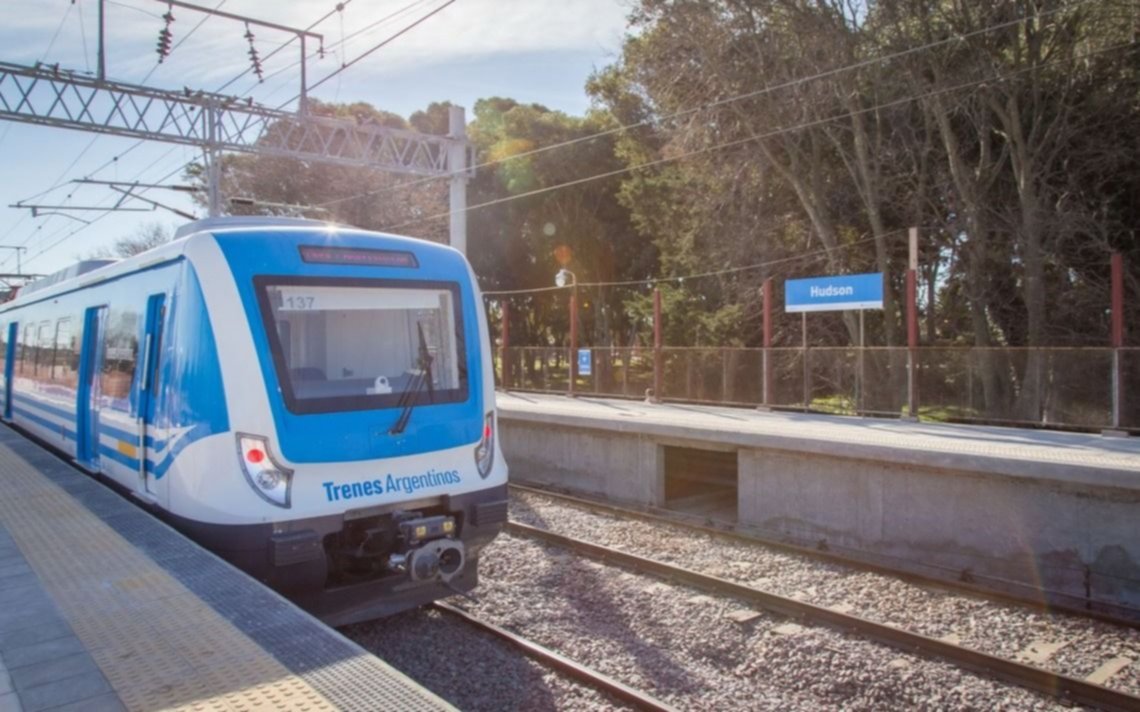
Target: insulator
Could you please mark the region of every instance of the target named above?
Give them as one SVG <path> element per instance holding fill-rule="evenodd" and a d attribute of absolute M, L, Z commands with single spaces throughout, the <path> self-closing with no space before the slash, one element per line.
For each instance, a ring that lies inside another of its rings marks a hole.
<path fill-rule="evenodd" d="M 172 34 L 168 28 L 163 28 L 159 33 L 159 37 L 156 50 L 159 56 L 159 61 L 160 63 L 171 53 Z"/>

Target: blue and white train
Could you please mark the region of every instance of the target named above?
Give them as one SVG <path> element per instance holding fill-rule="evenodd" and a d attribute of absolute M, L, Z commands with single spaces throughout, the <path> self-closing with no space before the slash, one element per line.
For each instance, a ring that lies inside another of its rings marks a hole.
<path fill-rule="evenodd" d="M 223 217 L 189 224 L 168 244 L 110 265 L 87 263 L 28 285 L 15 300 L 0 305 L 0 345 L 3 417 L 152 508 L 196 540 L 336 626 L 386 615 L 475 587 L 480 550 L 501 530 L 507 515 L 507 471 L 497 439 L 493 377 L 487 326 L 475 278 L 461 253 L 433 243 L 300 220 Z"/>

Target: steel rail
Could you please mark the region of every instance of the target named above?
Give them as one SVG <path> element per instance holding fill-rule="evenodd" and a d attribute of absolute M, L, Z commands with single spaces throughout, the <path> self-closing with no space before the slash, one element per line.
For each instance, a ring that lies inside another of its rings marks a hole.
<path fill-rule="evenodd" d="M 676 708 L 672 707 L 610 677 L 582 665 L 558 653 L 525 639 L 501 627 L 483 620 L 462 609 L 441 601 L 435 601 L 432 606 L 508 642 L 519 649 L 528 656 L 547 666 L 585 683 L 639 709 L 655 712 L 675 712 Z"/>
<path fill-rule="evenodd" d="M 662 578 L 684 583 L 703 590 L 740 599 L 777 614 L 811 621 L 887 645 L 909 654 L 917 654 L 946 661 L 960 668 L 1011 683 L 1048 697 L 1085 705 L 1112 712 L 1126 712 L 1140 709 L 1140 697 L 1026 664 L 988 654 L 963 646 L 932 638 L 848 614 L 759 590 L 733 582 L 565 536 L 550 531 L 509 521 L 504 531 L 514 535 L 534 539 L 599 560 Z"/>
<path fill-rule="evenodd" d="M 721 526 L 695 523 L 689 519 L 697 518 L 707 521 L 715 521 L 707 517 L 653 507 L 637 509 L 535 486 L 510 482 L 509 489 L 571 503 L 582 508 L 596 510 L 651 523 L 671 525 L 742 544 L 767 547 L 779 551 L 895 578 L 914 583 L 947 589 L 986 600 L 996 601 L 1025 608 L 1040 613 L 1062 613 L 1095 620 L 1127 628 L 1140 630 L 1140 609 L 1121 606 L 1113 606 L 1136 617 L 1130 618 L 1099 610 L 1053 600 L 1047 603 L 1035 598 L 962 581 L 914 572 L 883 564 L 878 564 L 828 551 L 792 544 L 738 531 L 731 522 L 721 522 Z M 975 573 L 975 578 L 987 578 Z"/>

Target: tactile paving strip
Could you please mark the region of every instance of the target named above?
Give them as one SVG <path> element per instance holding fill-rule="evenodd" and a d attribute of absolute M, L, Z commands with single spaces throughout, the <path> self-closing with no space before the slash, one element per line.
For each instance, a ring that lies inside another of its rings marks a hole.
<path fill-rule="evenodd" d="M 92 480 L 5 428 L 0 429 L 0 519 L 124 704 L 131 709 L 233 710 L 448 710 L 450 706 L 299 609 Z"/>

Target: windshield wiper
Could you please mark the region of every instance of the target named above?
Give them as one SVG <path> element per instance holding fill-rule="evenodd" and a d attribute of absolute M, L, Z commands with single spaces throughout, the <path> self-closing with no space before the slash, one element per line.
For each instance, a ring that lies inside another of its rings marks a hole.
<path fill-rule="evenodd" d="M 427 346 L 421 322 L 417 322 L 419 347 L 417 363 L 419 369 L 408 389 L 403 392 L 397 406 L 403 406 L 401 415 L 389 431 L 390 434 L 401 434 L 405 429 L 419 394 L 426 385 L 429 395 L 429 400 L 434 403 L 434 390 L 432 372 L 432 365 L 433 359 Z"/>

